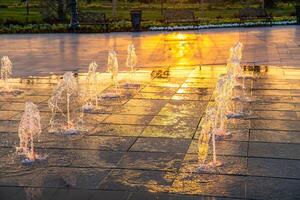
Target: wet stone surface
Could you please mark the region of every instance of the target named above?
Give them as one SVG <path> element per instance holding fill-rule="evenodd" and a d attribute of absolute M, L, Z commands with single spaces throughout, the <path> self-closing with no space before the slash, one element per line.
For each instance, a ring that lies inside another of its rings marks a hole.
<path fill-rule="evenodd" d="M 224 66 L 202 66 L 201 70 L 196 66 L 186 66 L 182 67 L 170 67 L 168 77 L 150 77 L 152 70 L 146 69 L 137 72 L 140 85 L 138 89 L 127 90 L 121 86 L 121 98 L 104 99 L 100 95 L 114 90 L 108 83 L 101 91 L 98 98 L 99 107 L 95 110 L 83 113 L 83 131 L 74 135 L 68 135 L 48 132 L 51 112 L 48 106 L 48 100 L 60 76 L 48 77 L 32 77 L 13 85 L 25 91 L 22 95 L 14 97 L 0 97 L 0 200 L 48 200 L 83 199 L 94 200 L 101 199 L 122 200 L 161 199 L 165 200 L 232 199 L 295 199 L 299 198 L 300 178 L 300 125 L 298 121 L 300 116 L 300 77 L 295 75 L 300 73 L 297 68 L 269 67 L 268 72 L 257 77 L 252 84 L 250 79 L 246 82 L 247 86 L 253 85 L 252 93 L 246 93 L 261 100 L 247 105 L 247 107 L 256 118 L 242 119 L 229 119 L 227 125 L 228 130 L 232 135 L 216 142 L 217 159 L 223 164 L 212 170 L 203 170 L 199 162 L 199 146 L 198 142 L 203 117 L 208 106 L 214 105 L 214 89 L 218 76 L 226 71 Z M 42 133 L 39 139 L 34 139 L 36 154 L 46 156 L 45 160 L 26 165 L 21 163 L 22 159 L 16 152 L 16 148 L 19 144 L 18 127 L 24 108 L 24 103 L 30 99 L 38 105 L 41 116 Z M 212 146 L 210 142 L 206 163 L 212 161 Z M 120 72 L 121 85 L 127 81 L 125 72 Z M 84 86 L 85 74 L 79 74 L 78 82 Z"/>
<path fill-rule="evenodd" d="M 272 142 L 275 143 L 275 142 L 280 143 L 292 143 L 299 144 L 300 142 L 300 132 L 290 131 L 286 131 L 268 130 L 251 130 L 250 135 L 250 140 L 253 141 L 264 142 L 268 142 L 272 144 Z"/>
<path fill-rule="evenodd" d="M 138 138 L 138 139 L 130 149 L 130 151 L 134 151 L 151 152 L 163 152 L 182 153 L 186 153 L 186 152 L 191 141 L 191 140 L 187 139 L 183 139 L 163 138 L 149 138 L 141 137 L 143 138 Z"/>

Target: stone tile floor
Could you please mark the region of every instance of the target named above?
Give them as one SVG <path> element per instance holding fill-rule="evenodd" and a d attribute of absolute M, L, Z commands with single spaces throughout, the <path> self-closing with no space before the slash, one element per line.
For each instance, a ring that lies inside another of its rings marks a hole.
<path fill-rule="evenodd" d="M 85 114 L 87 133 L 71 136 L 47 133 L 50 114 L 47 103 L 53 88 L 60 76 L 45 76 L 43 72 L 36 76 L 16 80 L 14 86 L 25 91 L 22 95 L 16 97 L 0 96 L 0 200 L 39 199 L 46 200 L 87 199 L 91 200 L 106 199 L 112 200 L 173 199 L 298 199 L 300 195 L 300 125 L 299 121 L 300 106 L 300 69 L 284 67 L 269 66 L 267 72 L 261 73 L 255 81 L 247 83 L 252 86 L 251 94 L 256 96 L 263 101 L 250 104 L 249 107 L 258 118 L 247 120 L 230 120 L 229 127 L 234 136 L 225 140 L 217 142 L 217 154 L 224 164 L 216 173 L 202 173 L 196 170 L 199 132 L 199 125 L 207 105 L 213 102 L 214 97 L 213 93 L 218 75 L 225 72 L 225 66 L 184 66 L 169 68 L 170 76 L 159 78 L 152 78 L 150 69 L 140 70 L 137 74 L 142 77 L 141 87 L 137 90 L 130 90 L 125 98 L 115 101 L 100 101 L 101 112 Z M 27 166 L 22 165 L 19 158 L 14 154 L 18 141 L 17 130 L 24 104 L 28 99 L 37 103 L 41 111 L 43 133 L 40 141 L 36 142 L 37 153 L 49 155 L 46 161 Z M 84 79 L 84 74 L 79 74 L 79 82 Z M 127 77 L 120 74 L 124 81 Z"/>

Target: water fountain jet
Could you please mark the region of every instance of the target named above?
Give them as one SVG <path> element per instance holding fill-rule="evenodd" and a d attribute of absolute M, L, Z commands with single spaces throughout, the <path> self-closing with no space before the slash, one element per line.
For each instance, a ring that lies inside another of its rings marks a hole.
<path fill-rule="evenodd" d="M 86 78 L 87 92 L 87 101 L 85 105 L 83 107 L 84 111 L 89 111 L 94 110 L 98 108 L 98 89 L 97 70 L 98 64 L 94 61 L 90 63 L 87 76 Z"/>
<path fill-rule="evenodd" d="M 114 88 L 114 92 L 112 92 L 106 93 L 102 95 L 102 98 L 118 98 L 120 97 L 119 90 L 119 85 L 117 77 L 118 77 L 118 63 L 117 56 L 115 51 L 111 50 L 108 55 L 107 69 L 111 76 L 112 84 Z"/>
<path fill-rule="evenodd" d="M 21 162 L 26 163 L 31 163 L 37 160 L 45 159 L 45 157 L 40 156 L 35 153 L 34 146 L 34 140 L 35 138 L 40 136 L 41 132 L 40 115 L 38 108 L 34 103 L 30 102 L 26 102 L 25 105 L 25 111 L 22 117 L 19 125 L 18 134 L 20 140 L 19 145 L 20 146 L 16 148 L 18 154 L 21 155 L 25 156 L 25 159 Z"/>
<path fill-rule="evenodd" d="M 215 135 L 220 139 L 231 135 L 231 133 L 227 131 L 226 124 L 226 114 L 229 102 L 230 96 L 228 84 L 231 82 L 227 79 L 229 77 L 223 76 L 225 77 L 220 77 L 217 84 L 216 90 L 218 94 L 215 99 L 217 106 L 217 108 L 215 120 Z"/>
<path fill-rule="evenodd" d="M 1 79 L 3 83 L 3 88 L 0 89 L 0 94 L 9 95 L 11 94 L 15 96 L 23 92 L 21 90 L 13 89 L 9 80 L 11 78 L 12 74 L 12 69 L 13 65 L 11 61 L 8 56 L 3 56 L 1 59 L 0 80 Z"/>
<path fill-rule="evenodd" d="M 79 88 L 77 81 L 72 72 L 67 72 L 63 75 L 63 79 L 59 82 L 54 90 L 52 95 L 48 102 L 48 105 L 52 113 L 50 121 L 50 125 L 49 132 L 58 132 L 63 134 L 70 135 L 79 133 L 82 129 L 83 121 L 83 111 L 82 106 L 83 99 L 81 94 Z"/>
<path fill-rule="evenodd" d="M 239 101 L 247 103 L 252 102 L 252 99 L 248 98 L 246 94 L 246 79 L 247 79 L 245 75 L 246 74 L 243 68 L 240 63 L 242 58 L 242 56 L 243 44 L 239 42 L 235 44 L 235 46 L 230 49 L 230 55 L 227 63 L 228 69 L 227 73 L 229 88 L 227 89 L 229 93 L 228 96 L 234 96 L 230 99 L 234 101 Z M 244 109 L 244 106 L 242 106 L 241 109 L 236 112 L 232 111 L 228 111 L 226 115 L 228 119 L 233 118 L 244 118 L 247 114 Z M 237 90 L 238 91 L 242 91 L 240 95 L 236 95 Z M 242 79 L 242 83 L 239 83 L 240 79 Z"/>
<path fill-rule="evenodd" d="M 219 167 L 223 165 L 223 163 L 217 159 L 216 150 L 216 139 L 215 135 L 216 125 L 215 123 L 217 111 L 214 107 L 209 107 L 207 110 L 203 120 L 202 127 L 198 142 L 198 171 L 203 171 L 207 172 L 216 170 L 216 167 Z M 212 143 L 212 161 L 208 162 L 207 158 L 208 154 L 209 144 L 210 140 Z"/>
<path fill-rule="evenodd" d="M 133 44 L 131 44 L 128 46 L 127 53 L 126 66 L 128 67 L 130 71 L 129 78 L 130 79 L 129 83 L 127 83 L 125 84 L 125 88 L 139 88 L 140 86 L 140 84 L 138 84 L 133 81 L 135 78 L 135 69 L 137 62 L 137 56 L 135 52 L 135 48 Z"/>

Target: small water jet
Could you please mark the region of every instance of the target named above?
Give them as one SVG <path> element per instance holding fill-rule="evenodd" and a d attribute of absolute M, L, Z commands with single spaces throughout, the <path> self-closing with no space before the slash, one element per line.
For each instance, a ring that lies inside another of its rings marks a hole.
<path fill-rule="evenodd" d="M 127 57 L 126 64 L 127 66 L 130 70 L 131 76 L 133 76 L 135 72 L 135 68 L 137 63 L 137 57 L 135 52 L 135 48 L 133 44 L 131 44 L 128 46 L 127 53 Z"/>
<path fill-rule="evenodd" d="M 50 121 L 50 125 L 49 132 L 56 133 L 60 133 L 69 135 L 76 134 L 83 130 L 83 109 L 81 105 L 83 104 L 83 98 L 80 91 L 77 81 L 72 72 L 66 72 L 63 76 L 63 78 L 57 85 L 53 92 L 51 97 L 48 102 L 48 105 L 52 113 Z"/>
<path fill-rule="evenodd" d="M 216 115 L 214 124 L 215 130 L 214 128 L 215 135 L 219 138 L 225 137 L 231 135 L 231 133 L 227 131 L 227 126 L 226 128 L 227 120 L 226 115 L 228 108 L 230 97 L 230 92 L 229 94 L 230 88 L 230 78 L 228 81 L 228 76 L 222 76 L 218 81 L 217 85 L 216 90 L 218 94 L 215 99 L 215 100 L 217 107 Z"/>
<path fill-rule="evenodd" d="M 201 171 L 215 171 L 216 167 L 222 166 L 222 162 L 218 160 L 217 161 L 216 148 L 216 141 L 215 132 L 216 128 L 215 123 L 217 111 L 214 107 L 209 107 L 206 112 L 206 113 L 202 122 L 203 122 L 201 128 L 202 128 L 200 134 L 198 141 L 198 170 Z M 212 161 L 208 163 L 207 155 L 208 157 L 209 144 L 210 140 L 212 143 Z"/>
<path fill-rule="evenodd" d="M 139 88 L 140 86 L 141 85 L 134 82 L 136 73 L 135 70 L 136 72 L 135 68 L 137 63 L 137 56 L 135 52 L 135 48 L 133 44 L 131 44 L 128 46 L 127 53 L 126 66 L 128 67 L 130 71 L 129 76 L 130 81 L 123 86 L 126 88 Z"/>
<path fill-rule="evenodd" d="M 228 70 L 227 73 L 232 73 L 235 79 L 234 80 L 234 87 L 242 87 L 242 86 L 237 80 L 241 77 L 243 76 L 243 69 L 240 63 L 241 63 L 242 58 L 243 44 L 239 42 L 237 42 L 231 49 L 230 47 L 229 56 L 229 57 L 227 61 Z"/>
<path fill-rule="evenodd" d="M 7 56 L 3 56 L 5 57 L 2 57 L 1 62 L 1 79 L 4 83 L 4 90 L 8 92 L 12 91 L 11 90 L 11 88 L 9 82 L 9 78 L 11 77 L 12 73 L 12 63 L 8 57 Z"/>
<path fill-rule="evenodd" d="M 83 107 L 84 111 L 90 111 L 98 108 L 98 98 L 99 92 L 98 87 L 97 70 L 98 64 L 94 61 L 90 63 L 87 76 L 86 78 L 87 92 L 86 96 L 87 101 L 85 105 Z"/>
<path fill-rule="evenodd" d="M 21 90 L 13 89 L 10 82 L 9 81 L 12 75 L 12 69 L 13 65 L 11 61 L 8 56 L 4 56 L 1 58 L 1 62 L 0 77 L 3 84 L 3 86 L 0 90 L 0 94 L 11 94 L 15 96 L 23 92 Z"/>
<path fill-rule="evenodd" d="M 250 91 L 251 95 L 249 96 L 248 97 L 247 92 L 248 88 L 246 86 L 246 81 L 250 79 L 251 80 L 253 80 L 254 75 L 247 75 L 247 71 L 243 68 L 240 63 L 242 58 L 243 43 L 237 42 L 235 46 L 230 49 L 230 56 L 227 63 L 228 67 L 227 76 L 232 76 L 232 85 L 230 90 L 232 90 L 231 99 L 232 100 L 236 102 L 241 102 L 242 106 L 239 106 L 237 111 L 231 111 L 227 113 L 227 118 L 251 118 L 251 111 L 249 111 L 249 112 L 245 110 L 246 104 L 257 101 L 257 99 L 252 97 L 252 87 L 253 81 L 251 81 Z M 236 107 L 234 104 L 233 109 L 233 110 L 237 108 Z M 242 83 L 238 82 L 242 79 Z M 236 93 L 239 92 L 239 94 Z"/>
<path fill-rule="evenodd" d="M 19 145 L 20 146 L 16 148 L 18 154 L 23 156 L 26 157 L 22 161 L 22 163 L 31 163 L 37 160 L 45 159 L 45 157 L 40 156 L 35 153 L 34 146 L 34 139 L 40 136 L 41 132 L 40 115 L 38 108 L 34 103 L 30 102 L 26 102 L 25 105 L 25 111 L 22 117 L 19 125 L 18 134 L 20 140 Z"/>
<path fill-rule="evenodd" d="M 107 69 L 111 76 L 112 84 L 114 88 L 114 92 L 112 92 L 106 93 L 102 95 L 102 98 L 119 98 L 120 96 L 119 90 L 118 75 L 118 63 L 117 56 L 115 51 L 111 50 L 108 55 Z"/>
<path fill-rule="evenodd" d="M 235 98 L 239 100 L 244 101 L 250 102 L 253 101 L 249 96 L 248 98 L 246 92 L 247 94 L 246 80 L 252 80 L 254 79 L 254 75 L 252 74 L 248 74 L 246 70 L 242 67 L 240 63 L 242 58 L 243 44 L 239 42 L 232 48 L 231 58 L 229 59 L 231 63 L 237 67 L 234 68 L 238 70 L 235 70 L 234 77 L 237 79 L 242 79 L 242 84 L 239 84 L 240 89 L 242 89 L 242 96 L 236 97 Z M 251 86 L 250 89 L 252 88 Z"/>
<path fill-rule="evenodd" d="M 227 62 L 228 69 L 227 74 L 231 74 L 233 77 L 233 87 L 236 88 L 241 89 L 245 86 L 238 82 L 238 78 L 242 76 L 243 72 L 243 70 L 240 64 L 241 59 L 242 57 L 240 51 L 241 53 L 241 49 L 236 49 L 238 48 L 242 48 L 242 45 L 239 45 L 230 49 L 230 56 Z"/>

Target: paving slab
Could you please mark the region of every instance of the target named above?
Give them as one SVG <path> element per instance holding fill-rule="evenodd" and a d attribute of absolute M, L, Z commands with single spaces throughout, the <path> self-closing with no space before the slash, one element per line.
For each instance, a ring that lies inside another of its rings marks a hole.
<path fill-rule="evenodd" d="M 152 152 L 159 152 L 182 153 L 186 153 L 190 144 L 191 140 L 187 139 L 183 139 L 177 138 L 176 139 L 170 138 L 148 138 L 142 137 L 137 139 L 135 143 L 131 146 L 130 151 Z"/>
<path fill-rule="evenodd" d="M 224 141 L 238 141 L 245 142 L 249 141 L 249 130 L 247 129 L 228 129 L 228 132 L 232 134 L 228 137 L 226 137 L 225 136 Z M 195 134 L 193 139 L 199 139 L 199 137 L 201 133 L 201 129 L 199 126 L 196 132 L 196 134 Z"/>
<path fill-rule="evenodd" d="M 132 194 L 126 191 L 111 191 L 99 190 L 95 190 L 91 192 L 91 195 L 89 200 L 99 200 L 103 199 L 116 200 L 127 200 L 130 196 Z"/>
<path fill-rule="evenodd" d="M 34 181 L 33 186 L 37 186 L 42 184 L 45 187 L 57 188 L 66 189 L 97 189 L 99 184 L 107 175 L 110 171 L 111 170 L 101 169 L 94 169 L 74 168 L 70 167 L 66 168 L 56 167 L 50 167 L 52 168 L 48 168 L 42 172 L 38 178 L 39 182 L 35 182 Z"/>
<path fill-rule="evenodd" d="M 300 131 L 300 123 L 299 125 L 298 121 L 282 120 L 252 120 L 251 123 L 251 127 L 252 129 L 269 130 L 274 130 L 291 131 Z"/>
<path fill-rule="evenodd" d="M 153 117 L 153 118 L 149 124 L 149 125 L 166 126 L 173 126 L 178 128 L 183 127 L 187 127 L 189 124 L 189 127 L 197 127 L 199 122 L 200 122 L 200 117 L 196 118 L 188 117 L 182 117 L 174 115 L 165 115 L 163 116 L 157 116 Z"/>
<path fill-rule="evenodd" d="M 161 100 L 159 99 L 164 100 L 168 100 L 172 98 L 173 94 L 171 93 L 152 93 L 146 92 L 148 93 L 139 93 L 132 98 L 137 99 L 152 99 Z"/>
<path fill-rule="evenodd" d="M 244 157 L 222 156 L 218 156 L 217 158 L 218 162 L 219 162 L 223 163 L 219 167 L 206 170 L 200 167 L 202 163 L 199 160 L 197 154 L 186 154 L 182 163 L 180 170 L 180 172 L 187 173 L 211 174 L 234 175 L 247 175 L 247 159 Z M 208 155 L 206 159 L 204 164 L 208 164 L 213 161 L 212 156 L 212 155 Z"/>
<path fill-rule="evenodd" d="M 159 87 L 159 86 L 157 87 L 147 86 L 141 90 L 141 92 L 146 93 L 168 93 L 173 94 L 177 92 L 178 88 L 170 87 Z"/>
<path fill-rule="evenodd" d="M 198 94 L 180 93 L 181 94 L 177 94 L 173 95 L 171 99 L 174 100 L 181 100 L 196 101 L 209 101 L 211 97 L 211 95 L 204 95 Z"/>
<path fill-rule="evenodd" d="M 291 159 L 295 159 L 300 160 L 300 145 L 298 144 L 293 144 L 269 143 L 265 143 L 251 142 L 249 143 L 248 154 L 249 156 L 258 157 L 276 158 Z"/>
<path fill-rule="evenodd" d="M 52 198 L 52 199 L 59 200 L 71 199 L 75 200 L 88 199 L 92 196 L 92 191 L 86 190 L 74 190 L 70 189 L 64 190 L 61 189 L 57 191 Z"/>
<path fill-rule="evenodd" d="M 185 194 L 191 194 L 215 196 L 218 196 L 234 198 L 245 198 L 246 178 L 242 176 L 216 175 L 206 174 L 195 174 L 191 175 L 184 173 L 180 173 L 177 177 L 172 186 L 171 191 L 178 193 Z"/>
<path fill-rule="evenodd" d="M 207 104 L 207 102 L 187 101 L 183 101 L 173 100 L 168 103 L 160 110 L 159 115 L 169 115 L 179 117 L 193 117 L 198 118 L 202 116 Z"/>
<path fill-rule="evenodd" d="M 63 151 L 59 149 L 49 149 L 48 151 L 47 149 L 48 155 L 48 160 L 49 166 L 53 166 L 55 167 L 62 166 L 66 167 L 70 166 L 75 167 L 88 167 L 109 168 L 113 168 L 117 166 L 117 164 L 123 155 L 123 153 L 119 152 L 108 151 L 88 150 L 65 150 Z"/>
<path fill-rule="evenodd" d="M 147 126 L 141 125 L 136 125 L 118 124 L 100 124 L 92 131 L 90 135 L 95 136 L 102 136 L 100 135 L 109 136 L 137 136 L 141 135 L 141 134 L 146 127 Z"/>
<path fill-rule="evenodd" d="M 151 108 L 161 107 L 165 105 L 168 101 L 169 100 L 160 100 L 144 99 L 132 99 L 130 100 L 124 105 L 129 106 L 134 106 L 134 107 L 138 106 L 153 107 Z"/>
<path fill-rule="evenodd" d="M 254 176 L 279 177 L 277 178 L 290 178 L 299 179 L 300 177 L 299 169 L 300 167 L 300 161 L 298 160 L 275 159 L 263 158 L 249 158 L 248 161 L 248 171 L 249 175 Z"/>
<path fill-rule="evenodd" d="M 300 132 L 286 131 L 267 130 L 251 130 L 250 133 L 250 141 L 267 142 L 287 143 L 300 143 Z"/>
<path fill-rule="evenodd" d="M 21 187 L 1 187 L 0 190 L 0 196 L 2 199 L 9 200 L 29 199 L 40 199 L 51 200 L 57 191 L 57 189 L 51 188 L 39 188 Z"/>
<path fill-rule="evenodd" d="M 297 113 L 294 111 L 254 111 L 253 114 L 254 115 L 259 119 L 264 120 L 273 120 L 271 119 L 280 120 L 289 120 L 293 121 L 299 120 Z"/>
<path fill-rule="evenodd" d="M 146 137 L 156 137 L 173 138 L 177 138 L 192 139 L 195 133 L 197 128 L 196 126 L 192 127 L 187 126 L 183 126 L 180 124 L 176 124 L 178 125 L 165 125 L 157 126 L 159 125 L 151 126 L 147 126 L 142 133 L 141 136 Z"/>
<path fill-rule="evenodd" d="M 67 140 L 55 139 L 43 141 L 37 144 L 37 147 L 43 148 L 56 149 L 68 149 L 81 150 L 79 149 L 86 150 L 90 150 L 111 151 L 127 151 L 132 145 L 136 139 L 135 137 L 124 137 L 104 136 L 86 136 L 88 137 Z"/>
<path fill-rule="evenodd" d="M 129 152 L 124 155 L 118 164 L 117 168 L 127 169 L 131 169 L 152 170 L 157 170 L 174 172 L 178 171 L 178 170 L 181 165 L 182 160 L 184 156 L 184 154 L 172 153 L 166 153 L 150 152 L 152 153 L 146 152 Z"/>
<path fill-rule="evenodd" d="M 119 108 L 115 113 L 115 114 L 130 115 L 157 115 L 159 112 L 161 108 L 160 107 L 156 107 L 138 106 L 133 107 L 131 106 L 126 106 Z"/>
<path fill-rule="evenodd" d="M 168 172 L 157 171 L 135 170 L 113 170 L 101 183 L 99 186 L 100 189 L 113 190 L 139 191 L 165 192 L 169 191 L 170 187 L 176 176 L 174 173 Z"/>
<path fill-rule="evenodd" d="M 246 142 L 227 141 L 217 141 L 216 144 L 216 149 L 217 155 L 223 155 L 240 156 L 247 156 L 248 143 Z M 188 153 L 198 154 L 198 140 L 193 140 L 189 148 Z M 210 147 L 209 149 L 209 153 L 212 153 L 212 151 Z"/>
<path fill-rule="evenodd" d="M 129 199 L 130 200 L 141 200 L 139 199 L 152 200 L 154 199 L 159 200 L 209 200 L 213 199 L 218 200 L 223 200 L 228 199 L 228 198 L 214 197 L 210 196 L 192 195 L 180 195 L 163 193 L 139 192 L 135 192 L 133 193 L 132 193 Z M 230 199 L 234 199 L 232 198 L 230 198 Z"/>
<path fill-rule="evenodd" d="M 0 120 L 10 120 L 10 119 L 20 113 L 17 111 L 5 111 L 1 110 L 0 113 Z"/>
<path fill-rule="evenodd" d="M 26 194 L 25 196 L 23 188 L 19 187 L 0 187 L 0 196 L 2 199 L 13 200 L 26 199 Z"/>
<path fill-rule="evenodd" d="M 152 120 L 153 116 L 143 115 L 122 115 L 112 114 L 103 121 L 104 123 L 113 124 L 120 124 L 137 125 L 147 125 Z"/>
<path fill-rule="evenodd" d="M 247 191 L 246 198 L 257 199 L 286 199 L 288 200 L 297 199 L 300 194 L 299 189 L 300 185 L 300 181 L 299 180 L 287 179 L 273 178 L 259 177 L 248 177 L 247 180 Z"/>

